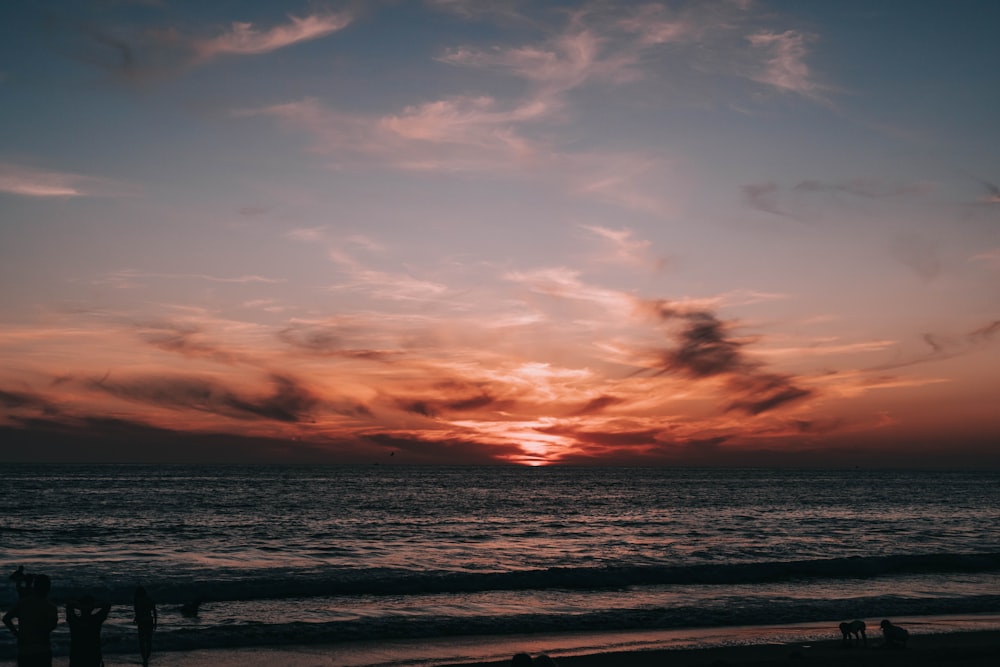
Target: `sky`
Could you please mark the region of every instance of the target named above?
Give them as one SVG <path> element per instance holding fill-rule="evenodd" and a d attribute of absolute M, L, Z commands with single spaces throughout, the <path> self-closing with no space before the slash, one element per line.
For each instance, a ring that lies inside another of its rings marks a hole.
<path fill-rule="evenodd" d="M 984 0 L 926 2 L 713 0 L 686 2 L 403 0 L 335 1 L 11 0 L 0 12 L 0 461 L 305 463 L 1000 467 L 1000 39 L 1000 3 Z"/>

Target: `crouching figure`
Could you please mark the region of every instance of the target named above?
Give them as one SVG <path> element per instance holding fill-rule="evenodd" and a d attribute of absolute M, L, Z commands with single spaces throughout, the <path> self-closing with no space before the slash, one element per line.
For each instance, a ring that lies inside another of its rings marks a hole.
<path fill-rule="evenodd" d="M 863 640 L 864 645 L 867 645 L 866 626 L 865 622 L 860 620 L 854 620 L 851 622 L 843 622 L 839 624 L 839 628 L 842 634 L 843 643 L 848 643 L 852 637 L 856 640 Z"/>
<path fill-rule="evenodd" d="M 881 621 L 880 625 L 885 642 L 885 646 L 891 648 L 905 648 L 909 637 L 909 633 L 905 628 L 895 625 L 887 619 Z"/>

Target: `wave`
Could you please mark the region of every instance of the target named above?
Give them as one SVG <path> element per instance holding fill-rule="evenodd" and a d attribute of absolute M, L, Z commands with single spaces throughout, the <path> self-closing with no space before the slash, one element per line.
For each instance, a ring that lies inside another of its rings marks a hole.
<path fill-rule="evenodd" d="M 445 571 L 420 572 L 386 569 L 365 569 L 316 572 L 261 570 L 251 574 L 244 572 L 219 573 L 216 579 L 170 578 L 143 582 L 157 600 L 164 603 L 178 603 L 196 598 L 208 601 L 232 601 L 365 595 L 407 595 L 560 589 L 601 591 L 640 586 L 683 584 L 725 585 L 766 583 L 802 579 L 858 579 L 913 574 L 979 573 L 1000 571 L 1000 553 L 938 553 L 739 563 L 683 565 L 610 565 L 598 567 L 557 567 L 533 570 L 477 573 Z M 88 592 L 117 603 L 130 602 L 133 588 L 102 583 L 95 591 L 94 582 L 73 582 L 70 576 L 62 580 L 67 584 L 53 589 L 54 598 L 68 598 Z"/>

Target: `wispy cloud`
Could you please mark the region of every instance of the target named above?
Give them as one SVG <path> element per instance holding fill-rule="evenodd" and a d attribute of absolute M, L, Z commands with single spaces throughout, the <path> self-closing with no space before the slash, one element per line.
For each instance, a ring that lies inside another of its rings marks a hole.
<path fill-rule="evenodd" d="M 234 111 L 237 116 L 264 116 L 311 135 L 310 151 L 331 155 L 339 167 L 354 162 L 388 164 L 398 169 L 499 174 L 516 179 L 531 171 L 562 187 L 566 192 L 638 212 L 663 214 L 671 209 L 658 189 L 669 162 L 661 155 L 638 151 L 570 148 L 556 131 L 574 116 L 573 95 L 585 89 L 633 84 L 655 71 L 648 59 L 654 52 L 682 43 L 693 48 L 674 58 L 718 49 L 717 61 L 728 61 L 729 65 L 714 68 L 724 76 L 740 76 L 814 97 L 819 89 L 805 65 L 805 37 L 792 32 L 754 33 L 750 50 L 736 48 L 733 34 L 747 29 L 747 11 L 738 4 L 721 2 L 707 7 L 695 2 L 678 13 L 656 4 L 637 10 L 599 5 L 561 14 L 565 22 L 540 41 L 486 48 L 466 45 L 445 49 L 436 61 L 523 82 L 525 91 L 516 97 L 465 93 L 413 104 L 393 112 L 370 115 L 341 112 L 313 97 Z M 741 74 L 748 61 L 760 64 L 752 75 Z M 706 72 L 704 65 L 692 63 L 692 71 Z M 454 9 L 470 5 L 447 3 Z"/>
<path fill-rule="evenodd" d="M 130 22 L 122 16 L 113 22 L 103 13 L 83 22 L 52 22 L 54 27 L 78 59 L 86 63 L 103 69 L 120 82 L 132 85 L 142 85 L 178 75 L 192 68 L 226 56 L 251 56 L 264 54 L 327 36 L 344 29 L 352 23 L 354 15 L 346 12 L 315 12 L 301 16 L 289 15 L 286 23 L 263 27 L 250 22 L 234 21 L 226 28 L 214 30 L 208 29 L 204 32 L 215 32 L 214 36 L 199 36 L 188 28 L 169 25 L 141 25 Z"/>
<path fill-rule="evenodd" d="M 126 380 L 105 380 L 94 384 L 95 388 L 121 398 L 168 407 L 209 412 L 238 419 L 258 419 L 292 423 L 313 419 L 313 412 L 321 405 L 321 400 L 296 380 L 287 376 L 275 375 L 269 379 L 274 388 L 271 394 L 262 396 L 247 396 L 241 395 L 210 379 L 196 377 L 143 377 Z"/>
<path fill-rule="evenodd" d="M 216 37 L 194 41 L 192 47 L 200 60 L 207 60 L 222 55 L 254 55 L 267 53 L 299 43 L 320 38 L 341 30 L 350 25 L 353 17 L 347 13 L 335 13 L 333 14 L 314 14 L 303 17 L 289 16 L 289 23 L 260 29 L 248 22 L 234 22 L 229 29 Z"/>
<path fill-rule="evenodd" d="M 750 207 L 763 212 L 785 217 L 793 217 L 779 206 L 777 197 L 778 189 L 778 185 L 772 182 L 765 183 L 749 184 L 741 186 L 745 201 Z"/>
<path fill-rule="evenodd" d="M 822 88 L 814 80 L 806 61 L 808 50 L 806 44 L 815 37 L 796 31 L 789 30 L 782 32 L 762 31 L 751 34 L 747 38 L 752 47 L 764 54 L 762 66 L 749 74 L 752 79 L 769 85 L 781 90 L 816 99 L 821 98 Z"/>
<path fill-rule="evenodd" d="M 800 211 L 803 200 L 823 194 L 835 197 L 842 195 L 870 200 L 889 199 L 918 199 L 934 191 L 934 185 L 926 182 L 894 183 L 872 178 L 856 177 L 840 181 L 830 182 L 813 179 L 802 180 L 790 187 L 780 185 L 772 181 L 748 184 L 741 187 L 745 203 L 754 209 L 774 215 L 800 220 L 805 217 Z"/>
<path fill-rule="evenodd" d="M 529 271 L 516 271 L 505 274 L 504 279 L 520 284 L 536 293 L 553 297 L 593 303 L 618 314 L 630 314 L 634 307 L 632 297 L 619 291 L 588 284 L 581 281 L 579 272 L 566 267 L 554 267 Z"/>
<path fill-rule="evenodd" d="M 154 279 L 165 280 L 194 280 L 221 283 L 244 284 L 253 283 L 272 284 L 285 282 L 284 279 L 255 275 L 248 275 L 228 277 L 208 274 L 186 273 L 170 273 L 152 272 L 129 269 L 124 269 L 109 273 L 94 282 L 98 284 L 107 284 L 122 288 L 134 288 L 142 285 L 141 281 Z"/>
<path fill-rule="evenodd" d="M 633 230 L 627 229 L 613 229 L 597 225 L 583 225 L 583 228 L 595 235 L 604 241 L 609 251 L 600 258 L 604 261 L 636 266 L 647 266 L 658 270 L 663 268 L 665 260 L 651 256 L 650 252 L 651 242 L 647 240 L 637 240 L 633 238 L 634 234 Z"/>
<path fill-rule="evenodd" d="M 1000 204 L 1000 187 L 993 183 L 992 182 L 983 180 L 981 183 L 987 193 L 982 196 L 980 202 L 988 204 Z"/>
<path fill-rule="evenodd" d="M 841 182 L 831 183 L 811 179 L 801 181 L 794 186 L 793 190 L 799 192 L 820 192 L 843 193 L 860 197 L 871 198 L 918 196 L 925 195 L 933 191 L 934 187 L 931 183 L 921 182 L 894 184 L 874 179 L 858 177 Z"/>
<path fill-rule="evenodd" d="M 621 82 L 635 80 L 638 74 L 633 70 L 637 59 L 631 54 L 604 50 L 607 40 L 588 28 L 571 26 L 567 31 L 557 35 L 546 44 L 486 50 L 464 47 L 450 50 L 438 59 L 446 63 L 496 71 L 526 80 L 539 87 L 534 96 L 550 98 L 592 82 Z"/>
<path fill-rule="evenodd" d="M 330 156 L 338 167 L 360 164 L 387 164 L 400 170 L 481 174 L 522 180 L 528 174 L 546 180 L 570 194 L 645 213 L 663 213 L 671 208 L 652 186 L 663 178 L 666 160 L 642 153 L 562 152 L 549 140 L 537 138 L 529 128 L 552 119 L 552 101 L 534 98 L 505 105 L 488 96 L 461 96 L 404 108 L 400 112 L 375 118 L 337 112 L 313 98 L 272 106 L 235 111 L 236 116 L 262 116 L 275 118 L 287 128 L 305 131 L 312 139 L 308 150 Z"/>
<path fill-rule="evenodd" d="M 983 262 L 989 265 L 993 268 L 1000 269 L 1000 247 L 992 250 L 976 254 L 969 258 L 969 261 Z"/>
<path fill-rule="evenodd" d="M 119 196 L 126 193 L 125 188 L 118 186 L 107 180 L 74 173 L 45 170 L 8 163 L 0 162 L 0 191 L 28 197 L 48 198 Z"/>
<path fill-rule="evenodd" d="M 532 158 L 541 147 L 516 132 L 515 125 L 540 114 L 542 109 L 527 107 L 503 107 L 490 97 L 458 97 L 405 108 L 399 113 L 374 118 L 337 112 L 312 98 L 272 106 L 236 111 L 239 116 L 266 116 L 275 118 L 288 127 L 308 132 L 314 138 L 310 150 L 335 156 L 339 163 L 356 162 L 386 162 L 401 169 L 457 171 L 507 170 Z"/>
<path fill-rule="evenodd" d="M 345 281 L 331 285 L 327 288 L 334 291 L 347 290 L 364 292 L 376 298 L 397 301 L 425 301 L 439 299 L 449 292 L 449 287 L 443 283 L 427 280 L 403 273 L 377 270 L 365 266 L 343 251 L 335 250 L 330 253 L 331 258 L 340 265 L 349 278 Z"/>
<path fill-rule="evenodd" d="M 467 19 L 498 19 L 515 20 L 520 22 L 528 20 L 520 10 L 524 0 L 492 0 L 488 2 L 482 2 L 478 0 L 424 0 L 427 5 L 437 10 L 452 13 Z"/>

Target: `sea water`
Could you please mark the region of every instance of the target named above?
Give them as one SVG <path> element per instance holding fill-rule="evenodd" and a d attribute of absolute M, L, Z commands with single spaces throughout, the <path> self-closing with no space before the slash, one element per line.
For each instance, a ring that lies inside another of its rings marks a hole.
<path fill-rule="evenodd" d="M 348 466 L 173 466 L 7 465 L 0 469 L 4 501 L 0 523 L 0 574 L 24 565 L 28 573 L 50 575 L 56 603 L 88 593 L 115 604 L 104 631 L 106 652 L 135 650 L 130 600 L 135 586 L 143 585 L 159 605 L 156 650 L 544 634 L 704 629 L 778 623 L 1000 612 L 1000 472 L 831 470 Z M 181 603 L 202 599 L 198 617 L 183 617 Z M 13 655 L 13 636 L 0 633 L 0 658 Z M 0 607 L 9 608 L 16 598 L 12 584 L 0 592 Z M 53 636 L 57 652 L 64 651 L 68 640 L 63 623 Z"/>

